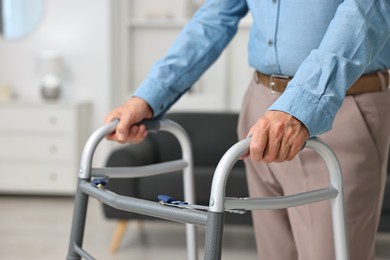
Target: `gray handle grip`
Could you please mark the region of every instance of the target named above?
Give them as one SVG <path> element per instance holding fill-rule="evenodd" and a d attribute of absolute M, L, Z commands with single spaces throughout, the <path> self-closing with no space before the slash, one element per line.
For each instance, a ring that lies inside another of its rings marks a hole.
<path fill-rule="evenodd" d="M 157 132 L 160 130 L 161 126 L 161 121 L 157 119 L 153 119 L 149 120 L 144 120 L 136 124 L 139 125 L 145 125 L 147 131 L 152 133 Z"/>
<path fill-rule="evenodd" d="M 157 119 L 152 119 L 150 120 L 144 120 L 138 123 L 135 124 L 140 125 L 145 125 L 147 131 L 150 132 L 157 132 L 160 130 L 161 124 L 161 120 Z M 120 119 L 119 118 L 115 118 L 114 120 L 100 128 L 101 129 L 101 133 L 103 136 L 103 137 L 110 134 L 114 132 L 116 128 L 120 121 Z"/>

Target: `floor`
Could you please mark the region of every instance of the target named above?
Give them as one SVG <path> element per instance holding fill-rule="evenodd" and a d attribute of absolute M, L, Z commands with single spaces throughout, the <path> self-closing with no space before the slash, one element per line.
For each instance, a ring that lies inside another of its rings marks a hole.
<path fill-rule="evenodd" d="M 73 201 L 71 198 L 53 197 L 0 196 L 1 211 L 0 216 L 0 259 L 13 260 L 37 259 L 41 260 L 66 259 L 72 212 Z M 185 242 L 185 232 L 184 225 L 167 222 L 146 222 L 142 229 L 136 222 L 130 224 L 117 254 L 110 253 L 109 246 L 116 222 L 104 220 L 99 203 L 92 198 L 89 204 L 84 246 L 95 258 L 105 260 L 140 259 L 144 260 L 155 259 L 163 260 L 186 259 Z M 248 227 L 226 226 L 224 234 L 222 259 L 227 260 L 239 259 L 252 260 L 257 260 L 252 230 Z M 377 242 L 377 260 L 390 259 L 390 234 L 379 234 Z M 199 228 L 200 245 L 203 244 L 204 230 Z M 202 256 L 202 245 L 199 254 Z"/>

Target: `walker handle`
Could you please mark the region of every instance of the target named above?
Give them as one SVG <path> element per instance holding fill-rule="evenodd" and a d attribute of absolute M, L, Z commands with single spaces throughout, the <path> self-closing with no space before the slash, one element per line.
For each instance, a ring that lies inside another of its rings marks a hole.
<path fill-rule="evenodd" d="M 332 217 L 335 252 L 337 260 L 344 260 L 349 259 L 348 242 L 346 232 L 343 199 L 343 192 L 341 168 L 336 156 L 330 147 L 318 138 L 315 137 L 308 140 L 305 145 L 306 148 L 310 148 L 316 151 L 324 160 L 327 166 L 330 179 L 329 187 L 325 190 L 331 190 L 332 193 L 337 192 L 337 196 L 331 196 Z M 209 214 L 215 218 L 214 224 L 221 220 L 217 216 L 223 214 L 225 207 L 225 190 L 228 177 L 233 166 L 240 157 L 248 151 L 251 138 L 247 138 L 235 144 L 223 155 L 214 173 L 210 195 Z M 293 195 L 295 196 L 294 201 L 290 199 L 288 203 L 286 203 L 287 207 L 291 206 L 297 201 L 295 197 L 304 195 L 304 193 L 300 193 Z M 249 200 L 244 201 L 239 205 L 244 206 Z M 316 192 L 316 197 L 320 190 L 316 190 L 311 193 Z M 284 196 L 283 198 L 292 197 L 292 195 L 288 196 Z M 282 201 L 279 196 L 277 200 Z M 258 198 L 257 203 L 261 202 Z M 212 244 L 211 248 L 216 245 Z M 206 238 L 206 241 L 211 241 Z M 324 193 L 320 196 L 323 197 Z"/>
<path fill-rule="evenodd" d="M 146 119 L 148 120 L 143 120 L 135 124 L 138 125 L 145 125 L 147 131 L 153 133 L 157 132 L 160 130 L 161 122 L 159 119 Z M 114 118 L 113 120 L 102 127 L 101 129 L 103 129 L 102 134 L 102 135 L 106 136 L 115 131 L 116 128 L 119 123 L 120 119 L 118 118 Z"/>
<path fill-rule="evenodd" d="M 144 120 L 136 124 L 139 125 L 145 125 L 147 131 L 153 133 L 158 132 L 160 130 L 161 124 L 161 120 L 157 119 L 147 119 L 149 120 Z"/>
<path fill-rule="evenodd" d="M 250 142 L 252 138 L 249 135 L 249 137 L 238 142 L 231 147 L 222 157 L 218 164 L 213 177 L 210 199 L 211 200 L 210 207 L 211 211 L 216 212 L 223 212 L 224 208 L 225 192 L 227 180 L 233 166 L 244 154 L 248 153 Z M 337 158 L 329 146 L 320 139 L 316 137 L 314 137 L 307 140 L 303 148 L 312 148 L 319 154 L 326 163 L 330 177 L 330 185 L 336 188 L 340 192 L 342 192 L 342 184 L 341 169 Z"/>
<path fill-rule="evenodd" d="M 84 179 L 88 179 L 90 175 L 91 169 L 91 165 L 93 154 L 96 148 L 100 141 L 110 134 L 114 132 L 120 120 L 116 118 L 108 123 L 104 125 L 95 131 L 93 133 L 89 138 L 86 143 L 83 150 L 81 158 L 80 165 L 79 177 Z M 136 124 L 144 124 L 148 132 L 156 132 L 160 130 L 161 126 L 161 119 L 154 119 L 152 120 L 145 120 Z"/>

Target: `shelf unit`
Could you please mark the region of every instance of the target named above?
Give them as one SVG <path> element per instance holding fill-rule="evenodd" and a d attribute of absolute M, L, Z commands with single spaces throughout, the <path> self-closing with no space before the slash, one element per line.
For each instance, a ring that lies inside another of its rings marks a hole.
<path fill-rule="evenodd" d="M 86 102 L 14 102 L 0 103 L 0 155 L 0 193 L 5 194 L 67 195 L 72 195 L 75 191 L 81 153 L 82 148 L 90 131 L 90 117 L 91 105 Z"/>

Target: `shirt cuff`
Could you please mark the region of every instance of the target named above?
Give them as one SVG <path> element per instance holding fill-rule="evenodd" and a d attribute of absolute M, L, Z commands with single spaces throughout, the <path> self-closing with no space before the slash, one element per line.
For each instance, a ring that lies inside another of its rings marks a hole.
<path fill-rule="evenodd" d="M 158 117 L 162 115 L 173 104 L 175 100 L 172 96 L 167 93 L 163 86 L 153 79 L 148 77 L 146 80 L 141 83 L 141 84 L 136 90 L 133 95 L 134 96 L 141 98 L 147 102 L 153 111 L 154 117 Z"/>
<path fill-rule="evenodd" d="M 329 102 L 325 102 L 318 98 L 314 96 L 310 93 L 301 88 L 290 86 L 285 91 L 267 110 L 273 110 L 282 111 L 289 114 L 293 116 L 304 124 L 308 130 L 311 137 L 316 136 L 327 131 L 331 129 L 333 120 L 335 115 L 331 112 L 332 110 L 329 106 L 330 106 Z M 334 108 L 333 107 L 333 111 L 337 111 L 338 108 Z"/>

